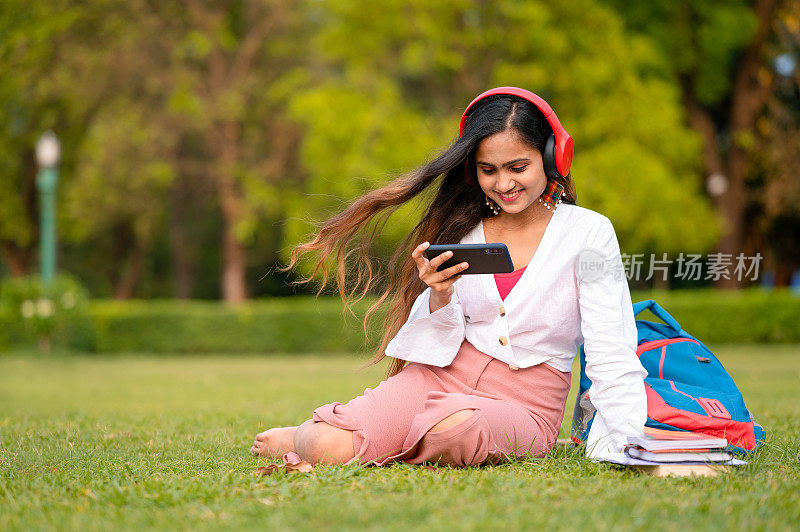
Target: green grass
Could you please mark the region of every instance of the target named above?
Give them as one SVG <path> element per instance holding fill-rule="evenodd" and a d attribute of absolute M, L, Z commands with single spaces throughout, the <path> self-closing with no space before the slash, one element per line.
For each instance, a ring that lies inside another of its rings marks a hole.
<path fill-rule="evenodd" d="M 744 393 L 747 404 L 768 431 L 768 442 L 745 469 L 715 478 L 654 478 L 588 461 L 572 448 L 559 447 L 543 460 L 461 470 L 431 470 L 400 464 L 387 467 L 317 467 L 313 476 L 296 474 L 257 478 L 253 471 L 264 462 L 247 453 L 255 432 L 270 426 L 300 423 L 319 405 L 334 400 L 346 400 L 378 382 L 383 368 L 358 371 L 361 361 L 352 355 L 182 357 L 116 356 L 40 356 L 24 352 L 0 357 L 0 529 L 182 529 L 267 527 L 277 529 L 499 529 L 537 528 L 601 530 L 622 529 L 791 530 L 800 526 L 800 399 L 800 347 L 767 345 L 714 348 Z M 561 436 L 568 434 L 568 411 Z"/>

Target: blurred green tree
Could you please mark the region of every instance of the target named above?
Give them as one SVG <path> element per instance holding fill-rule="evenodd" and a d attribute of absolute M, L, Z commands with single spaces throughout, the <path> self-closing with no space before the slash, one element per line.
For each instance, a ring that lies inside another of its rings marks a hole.
<path fill-rule="evenodd" d="M 3 73 L 0 77 L 0 187 L 0 248 L 3 266 L 14 276 L 23 275 L 33 269 L 38 235 L 38 201 L 35 183 L 37 169 L 33 151 L 37 139 L 46 128 L 57 132 L 63 145 L 69 148 L 80 136 L 80 132 L 67 128 L 66 124 L 82 113 L 83 107 L 77 99 L 77 88 L 70 84 L 58 56 L 58 50 L 61 40 L 57 38 L 81 16 L 81 10 L 65 0 L 56 0 L 52 2 L 10 0 L 0 3 L 0 63 Z M 63 163 L 69 165 L 73 154 L 66 148 L 63 152 Z"/>
<path fill-rule="evenodd" d="M 764 61 L 765 50 L 781 0 L 652 0 L 632 3 L 624 0 L 603 0 L 613 6 L 631 30 L 647 36 L 658 46 L 673 78 L 678 81 L 690 126 L 703 138 L 703 157 L 706 176 L 711 176 L 709 187 L 718 216 L 724 223 L 722 236 L 717 245 L 717 252 L 735 255 L 755 250 L 745 249 L 745 236 L 747 232 L 748 168 L 755 148 L 756 123 L 770 94 L 771 74 Z M 721 278 L 718 283 L 723 288 L 736 288 L 742 283 L 733 276 L 729 279 Z"/>
<path fill-rule="evenodd" d="M 112 278 L 114 295 L 123 298 L 132 296 L 150 249 L 168 226 L 177 276 L 178 296 L 191 293 L 191 269 L 197 243 L 192 243 L 195 210 L 186 202 L 209 198 L 223 219 L 221 292 L 226 301 L 239 302 L 246 298 L 247 246 L 254 243 L 260 221 L 280 217 L 282 197 L 278 190 L 298 181 L 296 163 L 300 128 L 284 117 L 285 102 L 295 87 L 308 81 L 300 62 L 305 56 L 305 10 L 301 2 L 249 0 L 162 2 L 146 0 L 103 0 L 42 2 L 4 2 L 0 18 L 9 37 L 0 47 L 0 58 L 11 68 L 0 84 L 6 128 L 0 154 L 3 169 L 0 238 L 11 271 L 26 271 L 35 241 L 35 199 L 32 186 L 31 140 L 46 126 L 72 134 L 66 152 L 73 153 L 64 182 L 66 233 L 70 240 L 100 245 L 105 253 L 104 270 Z"/>
<path fill-rule="evenodd" d="M 341 209 L 344 203 L 430 157 L 434 150 L 456 138 L 458 119 L 465 105 L 480 92 L 496 85 L 520 85 L 548 99 L 577 144 L 573 169 L 580 204 L 607 214 L 614 222 L 624 251 L 706 251 L 718 239 L 719 229 L 708 202 L 699 194 L 700 138 L 685 126 L 679 86 L 668 78 L 670 66 L 649 39 L 626 32 L 618 15 L 611 9 L 589 0 L 553 4 L 539 1 L 459 2 L 439 0 L 366 3 L 350 0 L 336 0 L 316 5 L 316 30 L 311 50 L 320 66 L 315 84 L 292 99 L 291 113 L 306 126 L 300 158 L 310 176 L 304 187 L 290 196 L 285 252 L 314 232 L 317 222 Z M 399 208 L 378 246 L 389 248 L 418 221 L 420 203 Z M 307 275 L 311 264 L 308 259 L 301 267 Z"/>
<path fill-rule="evenodd" d="M 155 134 L 153 95 L 157 78 L 147 71 L 147 57 L 158 52 L 134 39 L 138 32 L 149 34 L 147 26 L 132 24 L 126 7 L 138 5 L 111 0 L 93 0 L 89 2 L 28 0 L 3 2 L 0 17 L 4 38 L 0 43 L 0 56 L 7 72 L 0 82 L 2 124 L 0 146 L 1 189 L 0 230 L 5 265 L 13 275 L 32 270 L 38 226 L 34 180 L 36 169 L 31 150 L 37 137 L 44 129 L 54 129 L 62 140 L 63 177 L 59 192 L 59 229 L 63 248 L 85 243 L 95 255 L 90 274 L 101 277 L 108 275 L 116 296 L 129 298 L 136 283 L 148 248 L 159 229 L 165 203 L 160 199 L 172 176 L 166 158 L 166 128 Z"/>
<path fill-rule="evenodd" d="M 279 1 L 239 0 L 211 3 L 198 0 L 189 0 L 171 8 L 153 3 L 153 12 L 175 38 L 170 67 L 170 79 L 173 85 L 166 112 L 172 116 L 186 144 L 186 149 L 177 153 L 177 164 L 181 171 L 209 184 L 212 189 L 224 223 L 221 246 L 223 267 L 221 283 L 223 298 L 229 302 L 242 302 L 247 296 L 245 276 L 247 263 L 246 245 L 253 242 L 259 219 L 280 214 L 282 198 L 278 190 L 294 179 L 295 148 L 299 143 L 299 129 L 284 118 L 283 106 L 294 87 L 306 81 L 303 70 L 297 66 L 303 57 L 306 34 L 301 3 L 290 0 Z"/>
<path fill-rule="evenodd" d="M 115 299 L 127 299 L 133 296 L 135 288 L 141 277 L 147 255 L 165 225 L 169 195 L 175 175 L 175 167 L 171 164 L 176 142 L 174 131 L 161 126 L 158 120 L 146 116 L 151 110 L 144 106 L 135 106 L 123 98 L 115 102 L 106 102 L 90 123 L 82 147 L 73 179 L 65 194 L 64 206 L 67 216 L 71 218 L 71 237 L 80 241 L 102 242 L 106 233 L 110 231 L 114 238 L 109 244 L 112 254 L 119 259 L 111 261 L 115 268 L 108 273 L 112 279 Z"/>

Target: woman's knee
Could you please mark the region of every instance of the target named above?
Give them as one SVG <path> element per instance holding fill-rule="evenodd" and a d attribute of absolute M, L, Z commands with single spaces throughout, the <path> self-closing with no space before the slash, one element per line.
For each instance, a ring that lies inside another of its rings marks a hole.
<path fill-rule="evenodd" d="M 420 442 L 415 459 L 417 463 L 427 461 L 459 467 L 478 465 L 488 461 L 496 462 L 499 456 L 497 447 L 493 441 L 488 422 L 482 414 L 473 409 L 459 410 L 444 419 L 425 434 Z"/>
<path fill-rule="evenodd" d="M 302 459 L 313 464 L 342 464 L 352 459 L 355 454 L 353 444 L 352 431 L 338 428 L 323 422 L 315 422 L 309 419 L 297 428 L 294 439 L 295 450 Z"/>

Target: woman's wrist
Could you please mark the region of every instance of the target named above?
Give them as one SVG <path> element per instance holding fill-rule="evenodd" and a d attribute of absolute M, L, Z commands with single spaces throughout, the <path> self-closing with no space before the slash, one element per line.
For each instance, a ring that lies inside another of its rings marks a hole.
<path fill-rule="evenodd" d="M 429 299 L 429 306 L 430 314 L 446 306 L 450 302 L 452 295 L 453 291 L 452 289 L 444 292 L 439 292 L 432 289 Z"/>

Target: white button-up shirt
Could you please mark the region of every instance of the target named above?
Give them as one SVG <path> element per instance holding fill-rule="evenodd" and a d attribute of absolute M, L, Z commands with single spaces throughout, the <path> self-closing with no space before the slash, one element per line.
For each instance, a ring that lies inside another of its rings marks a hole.
<path fill-rule="evenodd" d="M 429 306 L 430 287 L 420 294 L 413 305 L 408 319 L 386 348 L 386 354 L 395 358 L 443 367 L 451 363 L 465 338 L 480 351 L 513 366 L 523 368 L 543 363 L 565 372 L 570 371 L 579 345 L 585 343 L 586 373 L 593 383 L 589 390 L 590 400 L 597 410 L 587 441 L 587 455 L 597 459 L 620 452 L 628 435 L 640 434 L 646 420 L 646 398 L 643 379 L 647 374 L 636 356 L 637 334 L 630 295 L 615 232 L 609 219 L 600 213 L 575 205 L 560 203 L 551 217 L 534 256 L 506 298 L 502 300 L 492 274 L 464 275 L 453 284 L 454 292 L 448 304 L 432 313 Z M 485 243 L 482 221 L 462 239 L 461 243 Z"/>

